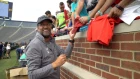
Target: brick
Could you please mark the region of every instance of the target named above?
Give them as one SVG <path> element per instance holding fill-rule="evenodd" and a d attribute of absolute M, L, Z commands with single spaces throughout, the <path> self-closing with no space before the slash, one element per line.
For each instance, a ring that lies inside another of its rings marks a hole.
<path fill-rule="evenodd" d="M 62 41 L 61 42 L 67 43 L 69 41 L 66 39 Z"/>
<path fill-rule="evenodd" d="M 111 67 L 111 73 L 115 73 L 114 74 L 122 76 L 128 78 L 132 79 L 132 72 L 131 72 L 127 70 L 122 69 L 113 67 Z"/>
<path fill-rule="evenodd" d="M 91 55 L 91 58 L 89 58 L 93 61 L 95 61 L 102 62 L 102 57 L 96 56 Z"/>
<path fill-rule="evenodd" d="M 140 41 L 140 32 L 135 34 L 135 39 L 136 41 Z"/>
<path fill-rule="evenodd" d="M 75 52 L 73 51 L 72 50 L 71 56 L 75 56 Z"/>
<path fill-rule="evenodd" d="M 135 71 L 134 75 L 134 79 L 140 79 L 140 73 L 136 73 Z"/>
<path fill-rule="evenodd" d="M 78 48 L 78 52 L 85 53 L 85 48 Z"/>
<path fill-rule="evenodd" d="M 63 77 L 61 74 L 60 79 L 65 79 L 64 76 Z"/>
<path fill-rule="evenodd" d="M 82 43 L 82 47 L 85 48 L 90 48 L 90 43 Z"/>
<path fill-rule="evenodd" d="M 90 56 L 87 54 L 82 54 L 82 58 L 89 59 L 90 59 Z"/>
<path fill-rule="evenodd" d="M 81 79 L 79 78 L 76 76 L 75 75 L 73 79 Z"/>
<path fill-rule="evenodd" d="M 60 76 L 61 78 L 59 79 L 65 79 L 64 74 L 62 71 Z M 63 73 L 63 74 L 62 75 L 62 73 Z"/>
<path fill-rule="evenodd" d="M 98 68 L 109 72 L 109 66 L 102 64 L 96 63 L 96 67 Z"/>
<path fill-rule="evenodd" d="M 89 54 L 95 54 L 95 49 L 88 49 L 90 48 L 86 49 L 86 53 Z"/>
<path fill-rule="evenodd" d="M 68 74 L 70 78 L 71 79 L 75 76 L 73 74 L 68 71 L 67 75 Z"/>
<path fill-rule="evenodd" d="M 81 63 L 81 68 L 85 69 L 89 71 L 89 66 L 82 64 Z"/>
<path fill-rule="evenodd" d="M 81 58 L 78 58 L 78 62 L 85 63 L 85 59 Z"/>
<path fill-rule="evenodd" d="M 74 61 L 72 60 L 68 60 L 68 62 L 74 64 Z"/>
<path fill-rule="evenodd" d="M 87 63 L 85 64 L 93 67 L 95 67 L 95 62 L 90 60 L 86 60 L 85 62 Z"/>
<path fill-rule="evenodd" d="M 91 45 L 90 44 L 91 48 L 102 48 L 102 45 L 98 43 L 92 42 L 90 43 Z"/>
<path fill-rule="evenodd" d="M 77 57 L 81 57 L 82 54 L 81 53 L 77 53 L 76 51 L 75 56 Z"/>
<path fill-rule="evenodd" d="M 74 65 L 76 65 L 80 67 L 80 63 L 78 62 L 74 62 Z"/>
<path fill-rule="evenodd" d="M 69 44 L 65 43 L 64 42 L 64 46 L 67 46 Z"/>
<path fill-rule="evenodd" d="M 120 47 L 120 43 L 110 43 L 109 46 L 103 46 L 103 48 L 108 49 L 118 49 L 119 51 Z"/>
<path fill-rule="evenodd" d="M 73 48 L 73 51 L 78 51 L 78 48 Z"/>
<path fill-rule="evenodd" d="M 84 38 L 76 38 L 75 41 L 76 42 L 80 43 L 81 42 L 85 42 L 87 40 Z"/>
<path fill-rule="evenodd" d="M 103 60 L 104 63 L 116 66 L 120 66 L 120 60 L 117 59 L 107 58 L 104 57 Z"/>
<path fill-rule="evenodd" d="M 133 62 L 127 61 L 122 61 L 122 67 L 129 69 L 136 70 L 136 71 L 140 71 L 140 63 Z"/>
<path fill-rule="evenodd" d="M 127 50 L 140 51 L 140 43 L 122 43 L 121 46 L 122 51 L 123 50 Z"/>
<path fill-rule="evenodd" d="M 108 79 L 119 79 L 119 77 L 105 72 L 102 72 L 102 76 Z"/>
<path fill-rule="evenodd" d="M 140 52 L 135 52 L 134 57 L 136 61 L 140 61 Z"/>
<path fill-rule="evenodd" d="M 132 61 L 133 56 L 132 52 L 119 51 L 111 51 L 111 56 L 116 58 L 127 59 L 131 59 Z"/>
<path fill-rule="evenodd" d="M 130 34 L 120 34 L 114 35 L 112 41 L 116 41 L 114 42 L 119 41 L 133 41 L 134 39 L 133 38 L 134 34 L 132 33 L 128 33 Z"/>
<path fill-rule="evenodd" d="M 97 52 L 95 52 L 99 55 L 108 56 L 110 56 L 110 51 L 108 50 L 97 50 Z"/>
<path fill-rule="evenodd" d="M 73 56 L 71 56 L 71 59 L 77 61 L 77 57 Z"/>
<path fill-rule="evenodd" d="M 90 72 L 92 72 L 96 74 L 101 76 L 101 70 L 90 67 Z"/>
<path fill-rule="evenodd" d="M 74 47 L 81 47 L 81 43 L 74 43 Z"/>

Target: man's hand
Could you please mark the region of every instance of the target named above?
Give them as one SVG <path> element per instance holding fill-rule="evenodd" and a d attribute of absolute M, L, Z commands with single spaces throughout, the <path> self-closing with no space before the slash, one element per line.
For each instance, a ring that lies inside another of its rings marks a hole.
<path fill-rule="evenodd" d="M 63 65 L 66 61 L 66 55 L 65 54 L 61 54 L 52 64 L 53 68 L 59 67 Z"/>
<path fill-rule="evenodd" d="M 72 28 L 70 32 L 69 31 L 70 40 L 73 40 L 75 36 L 76 35 L 72 33 L 73 28 L 74 30 L 74 25 L 72 25 Z"/>
<path fill-rule="evenodd" d="M 116 7 L 113 7 L 109 13 L 108 16 L 109 17 L 113 18 L 117 18 L 121 16 L 122 13 L 123 12 Z"/>

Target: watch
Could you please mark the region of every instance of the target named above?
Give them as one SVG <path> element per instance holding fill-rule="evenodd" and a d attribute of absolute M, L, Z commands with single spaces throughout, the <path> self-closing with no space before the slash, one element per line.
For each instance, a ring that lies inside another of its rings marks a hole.
<path fill-rule="evenodd" d="M 124 9 L 124 8 L 116 4 L 115 7 L 116 7 L 120 10 L 123 11 Z"/>
<path fill-rule="evenodd" d="M 74 43 L 75 42 L 74 38 L 73 40 L 69 40 L 70 43 Z"/>

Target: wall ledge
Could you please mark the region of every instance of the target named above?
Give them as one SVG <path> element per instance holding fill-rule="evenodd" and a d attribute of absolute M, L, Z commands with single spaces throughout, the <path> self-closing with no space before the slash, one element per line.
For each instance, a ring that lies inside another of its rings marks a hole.
<path fill-rule="evenodd" d="M 62 64 L 62 68 L 66 69 L 67 70 L 77 76 L 78 78 L 83 79 L 104 79 L 106 78 L 102 78 L 102 77 L 90 72 L 88 72 L 88 71 L 81 68 L 77 66 L 73 65 L 70 63 L 66 62 L 63 66 Z"/>
<path fill-rule="evenodd" d="M 122 33 L 133 32 L 140 31 L 140 19 L 138 20 L 133 21 L 131 25 L 130 26 L 124 23 L 121 23 L 116 26 L 115 25 L 114 33 Z M 76 38 L 80 38 L 88 36 L 86 35 L 86 31 L 84 32 L 78 32 L 75 37 Z M 60 36 L 55 38 L 56 40 L 69 39 L 69 35 L 63 35 L 65 36 Z"/>

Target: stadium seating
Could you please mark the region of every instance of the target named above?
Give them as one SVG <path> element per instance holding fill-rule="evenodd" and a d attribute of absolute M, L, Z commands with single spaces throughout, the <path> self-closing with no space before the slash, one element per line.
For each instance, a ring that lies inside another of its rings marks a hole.
<path fill-rule="evenodd" d="M 14 35 L 10 37 L 8 41 L 11 41 L 16 42 L 16 40 L 17 40 L 31 33 L 31 32 L 35 30 L 35 28 L 20 28 Z M 16 39 L 15 40 L 15 38 L 16 38 Z M 29 40 L 30 40 L 30 39 L 29 38 Z"/>
<path fill-rule="evenodd" d="M 5 23 L 5 26 L 12 27 L 17 27 L 23 22 L 17 21 L 5 21 L 4 25 Z"/>
<path fill-rule="evenodd" d="M 36 22 L 32 22 L 18 21 L 3 20 L 0 20 L 0 42 L 29 42 L 35 35 Z"/>
<path fill-rule="evenodd" d="M 8 40 L 8 37 L 15 32 L 18 28 L 16 27 L 2 27 L 0 30 L 0 41 L 5 42 L 9 41 Z M 12 42 L 11 40 L 10 42 Z"/>
<path fill-rule="evenodd" d="M 23 27 L 35 27 L 37 24 L 38 23 L 32 22 L 24 22 L 22 23 Z"/>

